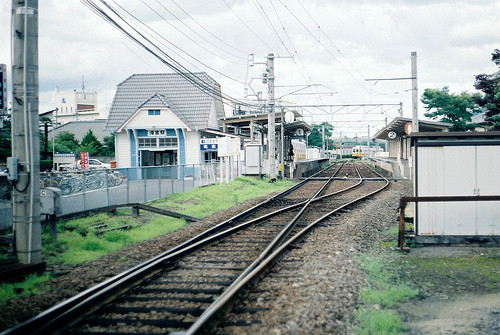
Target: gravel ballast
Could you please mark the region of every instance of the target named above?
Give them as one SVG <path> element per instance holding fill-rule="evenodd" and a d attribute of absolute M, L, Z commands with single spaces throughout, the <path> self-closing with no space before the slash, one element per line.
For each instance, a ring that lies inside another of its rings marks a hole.
<path fill-rule="evenodd" d="M 277 264 L 275 268 L 261 283 L 255 292 L 250 292 L 243 304 L 251 308 L 266 309 L 251 315 L 260 323 L 241 328 L 231 326 L 231 319 L 217 328 L 220 333 L 287 334 L 332 333 L 348 333 L 353 321 L 353 313 L 358 303 L 358 291 L 365 283 L 363 275 L 356 268 L 356 257 L 369 248 L 379 237 L 379 232 L 397 224 L 397 210 L 400 197 L 411 195 L 411 184 L 404 181 L 392 182 L 389 188 L 341 216 L 333 218 L 313 231 L 298 248 L 292 250 Z M 177 231 L 148 241 L 138 243 L 90 262 L 86 262 L 75 266 L 53 266 L 48 269 L 57 276 L 46 284 L 48 289 L 40 293 L 14 299 L 0 306 L 0 329 L 6 329 L 96 284 L 160 253 L 165 251 L 208 228 L 263 200 L 261 197 L 216 214 L 200 222 L 192 223 Z"/>

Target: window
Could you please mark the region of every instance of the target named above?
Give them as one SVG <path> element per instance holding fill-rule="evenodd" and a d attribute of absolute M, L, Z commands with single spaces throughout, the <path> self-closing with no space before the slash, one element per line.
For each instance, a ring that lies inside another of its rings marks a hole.
<path fill-rule="evenodd" d="M 176 147 L 177 145 L 177 138 L 159 138 L 159 147 Z"/>
<path fill-rule="evenodd" d="M 158 139 L 154 138 L 138 138 L 138 142 L 139 148 L 155 148 L 157 145 L 156 140 Z"/>
<path fill-rule="evenodd" d="M 148 115 L 151 116 L 159 116 L 160 114 L 160 110 L 148 110 Z"/>

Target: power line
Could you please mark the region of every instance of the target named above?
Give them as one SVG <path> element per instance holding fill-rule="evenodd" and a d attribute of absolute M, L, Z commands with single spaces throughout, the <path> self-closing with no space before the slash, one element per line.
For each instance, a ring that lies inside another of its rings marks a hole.
<path fill-rule="evenodd" d="M 141 24 L 160 38 L 187 56 L 200 64 L 205 67 L 222 76 L 239 83 L 244 85 L 244 82 L 234 78 L 230 77 L 225 74 L 206 64 L 201 61 L 189 53 L 185 51 L 181 48 L 177 46 L 165 38 L 136 16 L 119 4 L 112 0 L 115 4 L 131 17 Z M 188 61 L 183 57 L 177 53 L 176 54 L 190 64 L 194 66 L 193 64 Z M 147 34 L 153 38 L 155 37 L 148 33 Z M 166 45 L 159 41 L 162 45 Z M 126 23 L 130 26 L 132 24 Z"/>
<path fill-rule="evenodd" d="M 191 72 L 181 64 L 167 54 L 155 44 L 130 24 L 126 19 L 104 0 L 99 1 L 120 20 L 132 29 L 136 36 L 122 26 L 105 11 L 91 0 L 79 0 L 95 13 L 117 29 L 134 42 L 143 48 L 159 60 L 184 78 L 193 85 L 209 95 L 223 102 L 224 99 L 245 106 L 253 106 L 253 105 L 246 103 L 222 93 L 219 85 L 216 89 L 212 83 L 207 83 L 196 74 Z"/>
<path fill-rule="evenodd" d="M 228 43 L 216 35 L 212 33 L 208 30 L 201 24 L 195 19 L 185 10 L 173 0 L 169 0 L 172 2 L 186 15 L 192 20 L 206 32 L 213 37 L 222 43 L 230 48 L 247 56 L 247 52 L 234 47 L 234 46 Z"/>
<path fill-rule="evenodd" d="M 295 15 L 287 5 L 282 2 L 282 0 L 278 0 L 282 5 L 297 21 L 312 37 L 319 45 L 323 47 L 332 58 L 339 63 L 350 76 L 368 93 L 371 94 L 371 93 L 360 80 L 358 80 L 348 68 L 325 46 L 310 30 L 300 19 L 297 15 Z M 316 23 L 313 18 L 313 22 L 319 27 Z M 337 48 L 339 51 L 341 50 Z M 331 40 L 330 41 L 333 43 Z"/>
<path fill-rule="evenodd" d="M 227 2 L 226 0 L 222 0 L 224 3 L 232 12 L 238 19 L 254 36 L 263 44 L 269 49 L 267 50 L 273 50 L 273 47 L 272 47 L 264 40 L 247 24 L 232 8 Z"/>
<path fill-rule="evenodd" d="M 216 48 L 232 56 L 241 59 L 243 58 L 223 49 L 212 43 L 206 39 L 194 30 L 178 17 L 171 11 L 157 0 L 155 1 L 166 11 L 175 18 L 188 29 L 193 32 L 193 33 L 204 41 Z M 198 46 L 216 57 L 223 58 L 218 55 L 214 53 L 197 42 L 189 36 L 182 30 L 176 27 L 170 22 L 162 15 L 151 6 L 143 0 L 140 0 L 164 21 Z M 242 65 L 247 65 L 244 63 L 234 62 L 230 60 L 226 59 L 228 61 L 232 63 Z"/>

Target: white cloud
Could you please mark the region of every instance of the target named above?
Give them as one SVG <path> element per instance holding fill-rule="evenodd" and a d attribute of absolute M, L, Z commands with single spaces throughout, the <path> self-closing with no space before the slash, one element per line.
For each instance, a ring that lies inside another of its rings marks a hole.
<path fill-rule="evenodd" d="M 474 74 L 495 72 L 497 68 L 490 60 L 493 50 L 500 47 L 497 35 L 500 25 L 497 16 L 500 11 L 500 1 L 450 1 L 371 1 L 283 0 L 279 1 L 219 0 L 208 2 L 196 2 L 184 0 L 161 1 L 177 18 L 166 11 L 153 0 L 143 0 L 164 16 L 165 21 L 139 1 L 128 0 L 118 2 L 176 46 L 159 39 L 155 43 L 164 43 L 166 52 L 192 71 L 205 71 L 221 83 L 223 90 L 239 99 L 243 94 L 243 81 L 259 77 L 265 68 L 260 63 L 248 70 L 246 66 L 247 54 L 254 53 L 256 61 L 263 62 L 270 51 L 280 56 L 294 55 L 294 62 L 289 58 L 276 58 L 276 85 L 293 87 L 277 88 L 276 96 L 284 95 L 300 85 L 322 84 L 301 92 L 325 93 L 326 88 L 336 90 L 335 94 L 328 96 L 290 95 L 286 99 L 303 103 L 398 103 L 402 100 L 408 116 L 411 104 L 410 81 L 366 82 L 366 78 L 393 77 L 405 77 L 410 75 L 410 52 L 418 52 L 418 73 L 420 94 L 426 87 L 439 88 L 449 85 L 451 92 L 473 91 Z M 78 1 L 39 0 L 40 110 L 50 108 L 50 102 L 55 85 L 65 90 L 80 89 L 83 75 L 87 90 L 98 92 L 103 104 L 111 102 L 116 85 L 135 72 L 171 72 L 171 70 L 122 35 Z M 10 1 L 0 1 L 0 62 L 10 64 Z M 257 78 L 252 83 L 253 90 L 266 92 L 266 87 Z M 190 19 L 175 3 L 189 14 Z"/>

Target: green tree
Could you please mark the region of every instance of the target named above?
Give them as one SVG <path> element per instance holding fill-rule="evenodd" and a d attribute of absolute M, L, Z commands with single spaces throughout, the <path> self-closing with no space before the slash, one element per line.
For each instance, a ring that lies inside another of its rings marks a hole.
<path fill-rule="evenodd" d="M 75 138 L 75 134 L 71 133 L 67 131 L 63 131 L 63 132 L 58 133 L 55 138 L 55 142 L 54 147 L 56 152 L 63 153 L 69 153 L 73 152 L 74 153 L 78 147 L 79 144 L 77 139 Z"/>
<path fill-rule="evenodd" d="M 440 121 L 447 122 L 453 124 L 449 131 L 467 131 L 475 129 L 475 125 L 469 123 L 473 114 L 479 112 L 479 105 L 473 100 L 476 95 L 472 95 L 466 92 L 462 92 L 459 96 L 449 92 L 449 87 L 444 87 L 441 90 L 437 89 L 425 89 L 421 99 L 422 102 L 425 106 L 426 110 L 431 112 L 423 114 L 427 117 L 434 119 L 440 119 Z"/>
<path fill-rule="evenodd" d="M 77 155 L 81 152 L 88 152 L 90 157 L 91 156 L 99 156 L 103 154 L 104 150 L 102 143 L 96 137 L 91 129 L 89 129 L 89 130 L 83 138 L 81 143 L 80 145 L 75 152 Z"/>
<path fill-rule="evenodd" d="M 314 146 L 322 148 L 323 142 L 323 126 L 325 132 L 324 136 L 327 144 L 327 149 L 333 149 L 334 145 L 332 140 L 330 140 L 334 126 L 327 122 L 323 122 L 320 124 L 312 124 L 312 129 L 308 137 L 308 146 Z"/>
<path fill-rule="evenodd" d="M 0 130 L 0 161 L 1 161 L 5 162 L 7 158 L 11 156 L 11 125 L 10 118 L 5 118 L 3 121 L 3 126 Z"/>
<path fill-rule="evenodd" d="M 500 130 L 500 71 L 490 75 L 484 74 L 475 75 L 475 82 L 474 86 L 477 90 L 482 91 L 485 95 L 479 95 L 474 97 L 475 102 L 480 106 L 486 109 L 486 114 L 490 123 L 489 128 L 492 130 Z M 491 60 L 500 68 L 500 50 L 495 48 Z"/>
<path fill-rule="evenodd" d="M 103 142 L 104 140 L 104 150 L 103 155 L 106 156 L 114 156 L 115 154 L 115 139 L 114 135 L 112 135 L 104 137 Z"/>

